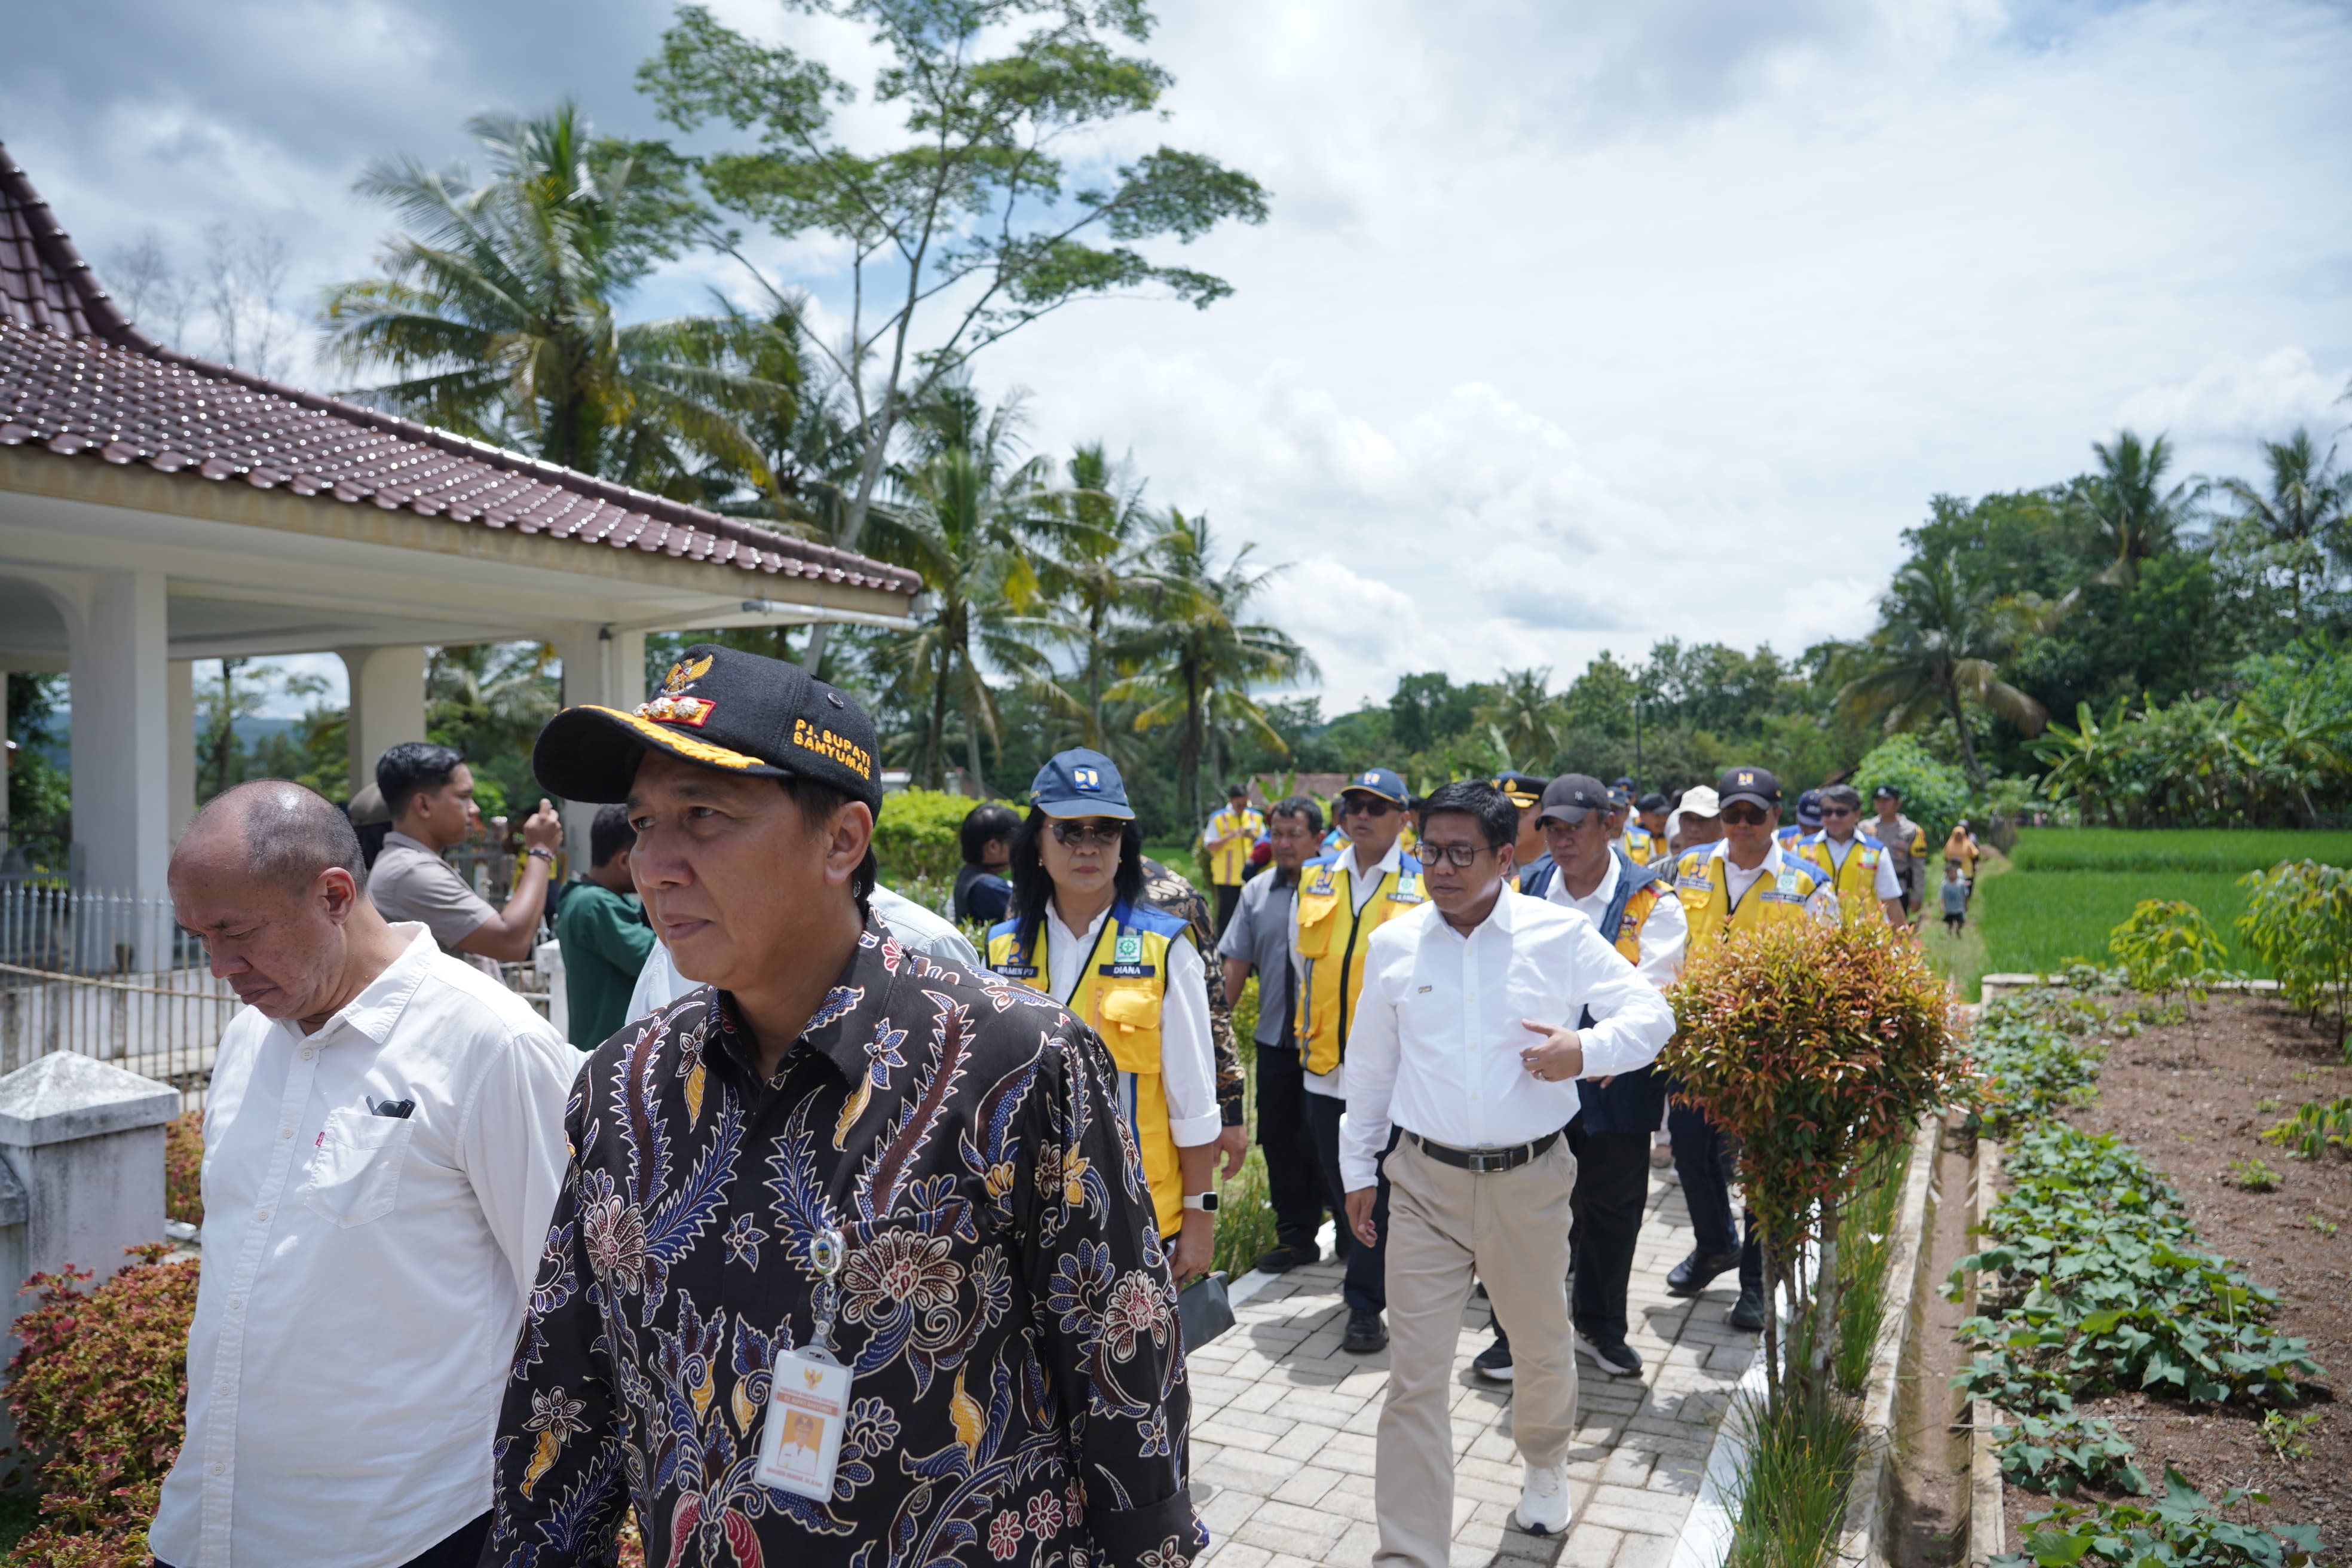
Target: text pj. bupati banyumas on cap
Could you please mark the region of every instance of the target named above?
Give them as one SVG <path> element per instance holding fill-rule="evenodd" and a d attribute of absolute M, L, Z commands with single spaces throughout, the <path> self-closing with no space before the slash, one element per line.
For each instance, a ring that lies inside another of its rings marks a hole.
<path fill-rule="evenodd" d="M 532 769 L 542 786 L 566 800 L 600 804 L 625 800 L 643 753 L 654 750 L 722 773 L 771 777 L 799 776 L 827 784 L 878 811 L 882 798 L 876 732 L 871 719 L 856 701 L 795 664 L 713 645 L 688 647 L 670 668 L 659 692 L 631 710 L 584 703 L 562 710 L 542 729 L 533 749 Z"/>

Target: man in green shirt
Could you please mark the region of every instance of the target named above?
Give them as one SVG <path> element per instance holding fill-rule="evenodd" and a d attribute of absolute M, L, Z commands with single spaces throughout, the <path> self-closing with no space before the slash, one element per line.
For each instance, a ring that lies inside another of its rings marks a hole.
<path fill-rule="evenodd" d="M 565 888 L 555 923 L 566 979 L 570 1041 L 583 1050 L 593 1048 L 629 1023 L 627 1005 L 637 976 L 655 943 L 655 934 L 635 893 L 628 855 L 635 838 L 624 805 L 615 803 L 599 808 L 591 829 L 591 868 Z"/>

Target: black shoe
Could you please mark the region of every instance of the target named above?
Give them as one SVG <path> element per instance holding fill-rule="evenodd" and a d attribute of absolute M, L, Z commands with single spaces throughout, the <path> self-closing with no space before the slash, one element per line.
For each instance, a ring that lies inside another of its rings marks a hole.
<path fill-rule="evenodd" d="M 1580 1331 L 1574 1337 L 1575 1351 L 1593 1361 L 1605 1374 L 1613 1377 L 1638 1377 L 1642 1373 L 1643 1364 L 1638 1353 L 1621 1340 L 1606 1344 L 1589 1339 Z"/>
<path fill-rule="evenodd" d="M 1727 1313 L 1727 1320 L 1731 1326 L 1743 1331 L 1760 1332 L 1765 1323 L 1764 1305 L 1760 1293 L 1743 1289 L 1735 1304 Z"/>
<path fill-rule="evenodd" d="M 1296 1268 L 1315 1264 L 1320 1260 L 1320 1248 L 1317 1242 L 1309 1240 L 1302 1244 L 1286 1244 L 1268 1250 L 1256 1259 L 1255 1267 L 1259 1271 L 1277 1275 L 1286 1273 Z"/>
<path fill-rule="evenodd" d="M 1507 1339 L 1498 1333 L 1496 1342 L 1473 1359 L 1473 1369 L 1485 1377 L 1499 1383 L 1511 1383 L 1514 1377 L 1511 1350 Z"/>
<path fill-rule="evenodd" d="M 1741 1255 L 1736 1250 L 1715 1254 L 1703 1254 L 1695 1250 L 1668 1273 L 1666 1284 L 1669 1295 L 1685 1298 L 1700 1295 L 1716 1277 L 1738 1265 Z"/>
<path fill-rule="evenodd" d="M 1381 1351 L 1388 1346 L 1389 1337 L 1379 1311 L 1351 1311 L 1341 1348 L 1349 1353 L 1367 1354 Z"/>

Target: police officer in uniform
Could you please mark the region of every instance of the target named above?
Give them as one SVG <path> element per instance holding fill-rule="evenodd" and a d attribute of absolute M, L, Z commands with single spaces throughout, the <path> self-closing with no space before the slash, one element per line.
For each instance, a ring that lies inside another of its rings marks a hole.
<path fill-rule="evenodd" d="M 1802 921 L 1835 921 L 1838 903 L 1826 870 L 1783 847 L 1775 833 L 1782 797 L 1778 778 L 1759 766 L 1727 769 L 1716 786 L 1724 837 L 1700 855 L 1685 854 L 1675 886 L 1688 927 L 1687 953 L 1695 959 L 1739 931 Z M 1677 1100 L 1668 1116 L 1675 1164 L 1693 1222 L 1696 1247 L 1668 1274 L 1668 1291 L 1679 1297 L 1696 1297 L 1724 1270 L 1738 1266 L 1741 1289 L 1728 1321 L 1746 1331 L 1761 1331 L 1765 1310 L 1760 1247 L 1750 1215 L 1743 1245 L 1734 1228 L 1728 1194 L 1735 1155 L 1726 1137 L 1696 1110 Z"/>
<path fill-rule="evenodd" d="M 1339 1131 L 1346 1102 L 1344 1055 L 1346 1038 L 1363 984 L 1367 946 L 1381 924 L 1426 902 L 1419 862 L 1400 845 L 1411 797 L 1402 778 L 1391 770 L 1372 767 L 1352 776 L 1339 796 L 1339 824 L 1349 841 L 1338 853 L 1306 863 L 1295 905 L 1292 945 L 1297 983 L 1296 1031 L 1304 1063 L 1307 1115 L 1330 1193 L 1345 1193 L 1339 1161 Z M 1356 1242 L 1349 1248 L 1344 1296 L 1350 1313 L 1342 1349 L 1366 1354 L 1385 1347 L 1384 1244 Z M 1381 1237 L 1387 1235 L 1388 1184 L 1384 1176 L 1377 1184 L 1374 1222 Z"/>
<path fill-rule="evenodd" d="M 1921 879 L 1928 851 L 1923 829 L 1901 812 L 1902 791 L 1891 784 L 1882 783 L 1872 792 L 1874 814 L 1866 829 L 1885 848 L 1898 876 L 1906 919 L 1918 910 L 1921 895 Z"/>
<path fill-rule="evenodd" d="M 1538 897 L 1550 879 L 1552 864 L 1542 828 L 1537 820 L 1538 811 L 1548 781 L 1522 772 L 1506 771 L 1489 779 L 1490 785 L 1503 792 L 1518 812 L 1518 834 L 1515 847 L 1515 886 L 1521 891 Z"/>
<path fill-rule="evenodd" d="M 1011 868 L 1014 889 L 1010 917 L 989 931 L 986 958 L 992 970 L 1048 993 L 1100 1035 L 1118 1073 L 1119 1104 L 1133 1131 L 1172 1273 L 1181 1280 L 1208 1272 L 1213 1258 L 1213 1164 L 1221 1131 L 1203 960 L 1184 921 L 1144 900 L 1140 835 L 1116 766 L 1102 753 L 1078 748 L 1049 758 L 1033 782 L 1031 812 L 1013 842 Z"/>

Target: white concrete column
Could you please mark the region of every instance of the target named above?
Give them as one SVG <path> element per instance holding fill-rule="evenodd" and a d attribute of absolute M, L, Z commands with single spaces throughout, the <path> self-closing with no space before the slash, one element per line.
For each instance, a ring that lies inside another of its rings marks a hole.
<path fill-rule="evenodd" d="M 173 846 L 192 821 L 196 810 L 195 707 L 193 660 L 173 660 L 168 663 L 167 680 L 171 757 L 169 784 L 170 838 Z"/>
<path fill-rule="evenodd" d="M 76 619 L 70 647 L 73 834 L 82 854 L 89 885 L 97 889 L 163 895 L 170 845 L 172 774 L 165 578 L 156 571 L 97 574 L 90 579 L 84 613 Z"/>
<path fill-rule="evenodd" d="M 563 706 L 587 703 L 632 710 L 644 700 L 645 633 L 636 632 L 606 633 L 595 624 L 572 624 L 559 629 L 550 639 L 562 662 Z M 590 826 L 597 807 L 594 803 L 567 803 L 564 811 L 567 842 L 574 866 L 586 852 Z"/>
<path fill-rule="evenodd" d="M 374 763 L 383 752 L 394 744 L 425 739 L 425 650 L 421 645 L 337 649 L 347 668 L 350 700 L 348 728 L 351 790 L 353 794 L 374 780 Z"/>

